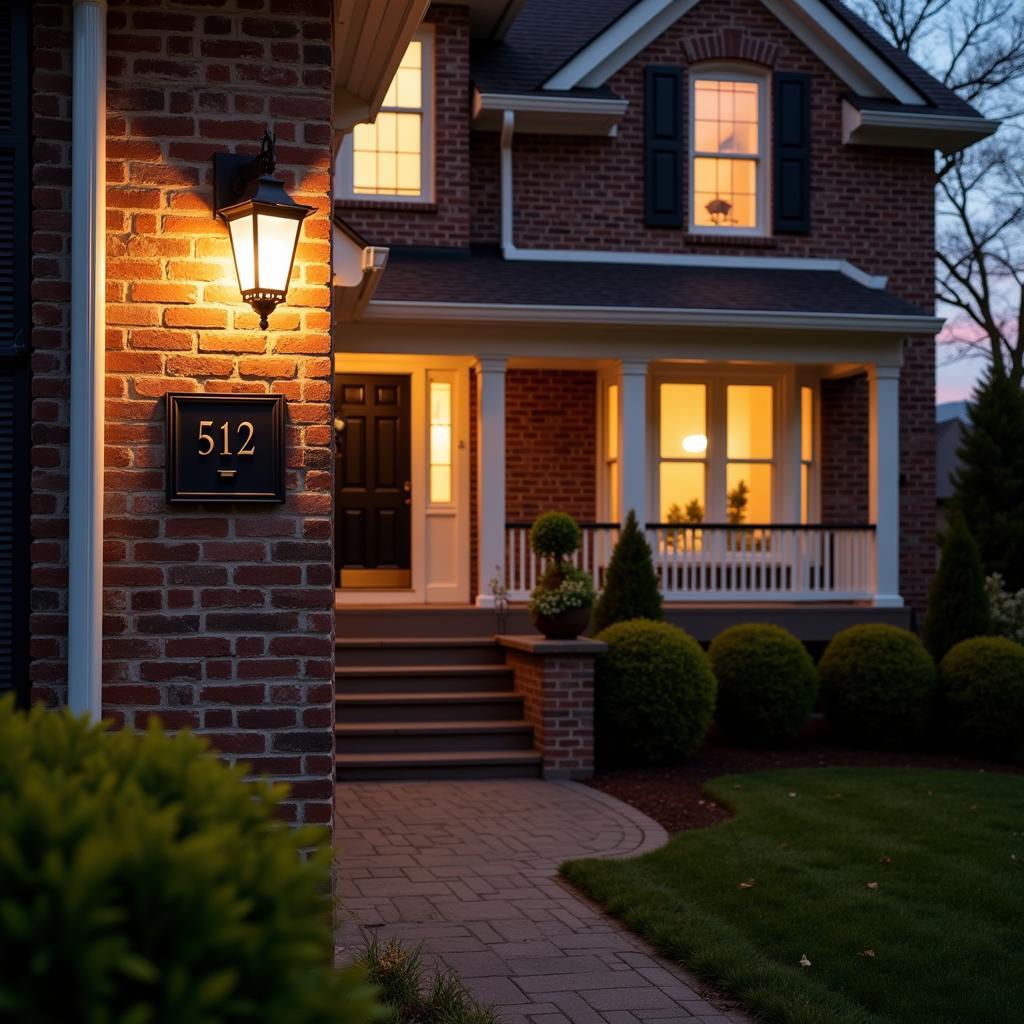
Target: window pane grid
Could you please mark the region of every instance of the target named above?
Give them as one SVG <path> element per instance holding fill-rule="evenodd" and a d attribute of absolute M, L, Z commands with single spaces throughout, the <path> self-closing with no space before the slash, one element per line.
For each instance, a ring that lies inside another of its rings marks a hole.
<path fill-rule="evenodd" d="M 451 407 L 452 387 L 451 382 L 431 381 L 429 387 L 430 414 L 429 433 L 429 487 L 431 503 L 449 503 L 452 499 L 452 411 Z"/>

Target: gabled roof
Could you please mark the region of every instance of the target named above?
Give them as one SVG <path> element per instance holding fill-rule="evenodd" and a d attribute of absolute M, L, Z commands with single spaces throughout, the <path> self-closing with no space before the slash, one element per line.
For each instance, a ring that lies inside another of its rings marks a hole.
<path fill-rule="evenodd" d="M 483 93 L 525 93 L 550 89 L 594 88 L 604 84 L 614 71 L 648 44 L 653 30 L 658 34 L 700 0 L 526 0 L 503 42 L 475 45 L 471 70 L 476 87 Z M 851 75 L 851 89 L 865 104 L 873 100 L 900 101 L 906 106 L 952 116 L 981 118 L 980 114 L 883 38 L 839 0 L 762 0 L 767 8 L 782 17 L 799 36 L 798 26 L 812 24 L 819 35 L 851 33 L 862 47 L 862 59 L 874 63 L 863 75 Z M 849 39 L 830 38 L 831 50 L 844 61 L 847 73 L 854 67 L 858 55 L 850 53 Z M 877 83 L 873 89 L 856 88 L 867 80 Z"/>

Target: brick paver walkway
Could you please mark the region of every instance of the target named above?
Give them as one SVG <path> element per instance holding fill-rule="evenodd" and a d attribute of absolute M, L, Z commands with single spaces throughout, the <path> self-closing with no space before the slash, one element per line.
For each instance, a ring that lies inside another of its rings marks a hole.
<path fill-rule="evenodd" d="M 471 782 L 359 783 L 340 785 L 337 791 L 337 838 L 345 919 L 338 936 L 341 953 L 360 944 L 364 927 L 378 929 L 381 936 L 397 936 L 414 945 L 422 941 L 428 958 L 438 957 L 458 972 L 477 997 L 497 1005 L 506 1024 L 633 1024 L 647 1021 L 727 1024 L 748 1018 L 714 1009 L 699 993 L 693 978 L 654 954 L 650 948 L 556 879 L 557 866 L 565 859 L 580 856 L 629 857 L 661 845 L 667 838 L 663 829 L 640 812 L 581 784 L 511 780 Z"/>

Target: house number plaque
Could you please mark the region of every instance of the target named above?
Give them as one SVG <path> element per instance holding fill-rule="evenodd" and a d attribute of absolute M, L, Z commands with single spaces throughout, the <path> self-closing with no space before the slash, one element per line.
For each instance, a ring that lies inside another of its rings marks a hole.
<path fill-rule="evenodd" d="M 168 502 L 257 502 L 280 503 L 285 500 L 284 469 L 284 397 L 279 395 L 200 395 L 187 393 L 166 395 L 167 431 L 166 481 Z"/>

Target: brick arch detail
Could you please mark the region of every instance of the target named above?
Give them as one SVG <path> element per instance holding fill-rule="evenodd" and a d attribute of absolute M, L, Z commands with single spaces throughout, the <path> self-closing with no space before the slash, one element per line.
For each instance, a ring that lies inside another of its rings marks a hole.
<path fill-rule="evenodd" d="M 729 27 L 722 27 L 710 33 L 688 37 L 682 40 L 680 44 L 688 64 L 711 60 L 741 60 L 771 67 L 775 64 L 778 51 L 777 45 L 739 28 Z"/>

